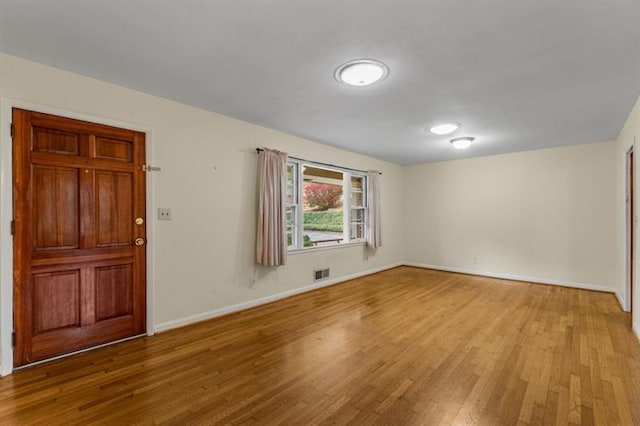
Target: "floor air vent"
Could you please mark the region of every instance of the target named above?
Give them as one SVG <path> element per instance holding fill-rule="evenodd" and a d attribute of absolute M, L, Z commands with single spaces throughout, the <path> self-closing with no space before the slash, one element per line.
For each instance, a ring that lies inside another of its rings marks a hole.
<path fill-rule="evenodd" d="M 314 281 L 323 280 L 321 279 L 329 278 L 330 272 L 331 271 L 327 268 L 328 269 L 316 270 L 314 272 Z"/>

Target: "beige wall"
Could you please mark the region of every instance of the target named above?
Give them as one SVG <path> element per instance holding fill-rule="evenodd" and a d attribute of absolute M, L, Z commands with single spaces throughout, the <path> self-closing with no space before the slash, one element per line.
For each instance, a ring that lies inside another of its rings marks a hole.
<path fill-rule="evenodd" d="M 173 221 L 155 223 L 154 252 L 155 324 L 163 324 L 229 306 L 292 290 L 312 284 L 312 270 L 330 266 L 332 279 L 401 262 L 402 211 L 397 208 L 403 201 L 402 168 L 397 165 L 338 149 L 196 108 L 10 56 L 0 54 L 0 96 L 83 114 L 145 126 L 151 130 L 152 138 L 148 146 L 152 153 L 154 164 L 163 170 L 153 174 L 155 206 L 172 208 Z M 263 146 L 284 150 L 293 156 L 360 169 L 376 169 L 382 172 L 382 217 L 384 229 L 384 246 L 373 254 L 362 245 L 290 256 L 287 266 L 279 268 L 259 268 L 254 265 L 255 195 L 257 155 L 254 148 Z M 155 218 L 155 212 L 149 212 L 149 219 Z"/>
<path fill-rule="evenodd" d="M 638 214 L 640 191 L 640 174 L 639 163 L 640 152 L 635 144 L 640 136 L 640 97 L 631 112 L 616 141 L 616 225 L 616 259 L 617 285 L 616 289 L 623 297 L 627 297 L 626 272 L 626 246 L 627 242 L 626 235 L 627 230 L 626 223 L 626 154 L 632 146 L 636 146 L 634 151 L 636 200 L 636 219 Z M 638 272 L 636 272 L 636 279 L 634 285 L 635 302 L 633 308 L 636 331 L 640 335 L 640 286 L 638 282 Z M 638 230 L 636 230 L 636 260 L 634 264 L 638 265 L 638 250 L 640 241 L 637 237 Z"/>
<path fill-rule="evenodd" d="M 405 260 L 410 262 L 462 269 L 470 271 L 612 288 L 616 285 L 615 190 L 615 143 L 607 142 L 412 166 L 405 168 Z"/>

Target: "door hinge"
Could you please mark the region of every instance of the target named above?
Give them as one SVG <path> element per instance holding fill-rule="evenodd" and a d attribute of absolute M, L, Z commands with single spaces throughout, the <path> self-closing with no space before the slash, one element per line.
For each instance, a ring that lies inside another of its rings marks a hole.
<path fill-rule="evenodd" d="M 142 165 L 142 171 L 147 172 L 157 171 L 161 171 L 161 169 L 160 167 L 156 167 L 148 165 Z"/>
<path fill-rule="evenodd" d="M 16 343 L 16 335 L 15 331 L 13 332 L 12 333 L 12 346 L 15 347 Z"/>
<path fill-rule="evenodd" d="M 14 138 L 15 134 L 15 126 L 12 122 L 10 125 L 10 134 L 12 139 Z"/>
<path fill-rule="evenodd" d="M 12 220 L 10 225 L 11 235 L 14 235 L 15 233 L 15 220 Z"/>

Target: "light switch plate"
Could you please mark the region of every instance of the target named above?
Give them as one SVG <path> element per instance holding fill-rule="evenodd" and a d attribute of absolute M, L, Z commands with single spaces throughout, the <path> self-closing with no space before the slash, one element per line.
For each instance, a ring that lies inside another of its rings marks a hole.
<path fill-rule="evenodd" d="M 157 219 L 167 221 L 171 220 L 171 209 L 169 208 L 158 208 L 157 211 Z"/>

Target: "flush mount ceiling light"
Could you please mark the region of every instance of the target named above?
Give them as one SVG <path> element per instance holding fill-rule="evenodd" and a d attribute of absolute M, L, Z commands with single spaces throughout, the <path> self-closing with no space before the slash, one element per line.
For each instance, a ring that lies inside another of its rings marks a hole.
<path fill-rule="evenodd" d="M 460 124 L 455 122 L 450 122 L 448 123 L 443 123 L 435 125 L 429 128 L 430 132 L 437 135 L 447 135 L 453 133 L 460 128 Z"/>
<path fill-rule="evenodd" d="M 389 68 L 380 61 L 368 59 L 361 59 L 348 62 L 338 67 L 333 75 L 338 82 L 353 86 L 368 86 L 382 80 L 388 76 L 389 72 Z"/>
<path fill-rule="evenodd" d="M 460 138 L 455 138 L 450 140 L 450 143 L 457 149 L 465 149 L 469 148 L 471 144 L 475 139 L 476 138 L 470 137 L 458 137 Z"/>

